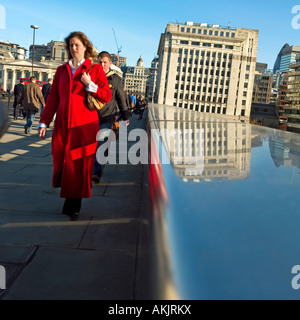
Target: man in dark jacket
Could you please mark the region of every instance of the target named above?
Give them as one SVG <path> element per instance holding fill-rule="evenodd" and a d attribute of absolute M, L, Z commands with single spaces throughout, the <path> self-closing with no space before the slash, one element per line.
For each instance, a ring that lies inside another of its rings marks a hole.
<path fill-rule="evenodd" d="M 100 131 L 103 135 L 100 134 L 101 141 L 99 141 L 99 145 L 103 144 L 108 138 L 110 131 L 102 129 L 111 129 L 113 123 L 118 119 L 120 114 L 121 119 L 127 122 L 127 125 L 129 125 L 129 120 L 130 114 L 127 108 L 126 98 L 122 83 L 122 79 L 116 70 L 111 69 L 112 62 L 110 53 L 103 51 L 98 54 L 98 63 L 102 65 L 103 69 L 106 74 L 110 88 L 112 92 L 112 99 L 100 110 L 98 112 L 100 127 Z M 100 182 L 103 171 L 103 166 L 95 159 L 93 175 L 92 180 L 96 183 Z M 107 149 L 105 156 L 109 155 Z"/>
<path fill-rule="evenodd" d="M 44 84 L 42 88 L 42 92 L 45 102 L 46 103 L 48 95 L 49 95 L 52 83 L 52 79 L 50 78 L 49 77 L 47 84 Z"/>
<path fill-rule="evenodd" d="M 52 83 L 52 78 L 49 78 L 47 83 L 43 85 L 42 89 L 42 93 L 45 103 L 46 103 L 48 95 L 49 95 Z M 41 110 L 41 114 L 42 116 L 43 107 Z"/>
<path fill-rule="evenodd" d="M 22 107 L 20 103 L 20 98 L 21 98 L 24 91 L 24 80 L 21 78 L 19 82 L 19 83 L 14 86 L 14 102 L 13 106 L 14 110 L 14 120 L 17 120 Z M 25 118 L 25 113 L 23 113 L 23 118 Z"/>

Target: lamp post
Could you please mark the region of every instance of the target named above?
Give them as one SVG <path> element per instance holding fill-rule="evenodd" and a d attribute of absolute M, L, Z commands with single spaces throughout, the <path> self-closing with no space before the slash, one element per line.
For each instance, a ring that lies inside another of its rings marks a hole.
<path fill-rule="evenodd" d="M 39 27 L 35 25 L 31 25 L 31 27 L 33 30 L 33 39 L 32 54 L 32 77 L 33 75 L 33 65 L 34 55 L 34 51 L 35 35 L 35 30 L 39 28 Z"/>

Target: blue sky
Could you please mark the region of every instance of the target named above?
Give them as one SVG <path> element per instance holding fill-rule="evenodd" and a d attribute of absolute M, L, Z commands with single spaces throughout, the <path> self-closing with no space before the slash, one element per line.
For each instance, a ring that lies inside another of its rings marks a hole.
<path fill-rule="evenodd" d="M 49 1 L 23 0 L 6 1 L 0 0 L 0 6 L 5 7 L 5 29 L 0 29 L 0 40 L 13 42 L 27 48 L 32 44 L 33 32 L 29 25 L 35 24 L 39 26 L 35 39 L 35 44 L 45 44 L 53 40 L 62 40 L 72 31 L 84 31 L 98 50 L 106 50 L 112 53 L 118 52 L 112 28 L 115 32 L 119 47 L 123 46 L 120 55 L 127 57 L 127 65 L 134 66 L 141 54 L 146 67 L 150 67 L 151 60 L 156 56 L 160 35 L 165 30 L 167 23 L 183 23 L 187 21 L 202 22 L 227 26 L 229 22 L 232 27 L 259 29 L 258 61 L 268 63 L 269 69 L 273 67 L 278 52 L 285 43 L 292 45 L 300 45 L 300 29 L 292 28 L 292 20 L 296 15 L 292 13 L 292 8 L 300 2 L 288 0 L 283 1 L 257 0 L 248 1 L 238 0 L 221 1 L 217 0 L 204 1 L 200 0 L 171 1 L 167 0 L 138 1 L 134 0 L 94 1 L 74 1 L 53 0 Z"/>

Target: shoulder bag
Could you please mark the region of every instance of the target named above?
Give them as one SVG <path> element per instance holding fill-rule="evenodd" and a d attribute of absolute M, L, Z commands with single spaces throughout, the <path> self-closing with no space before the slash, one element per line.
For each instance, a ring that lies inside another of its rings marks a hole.
<path fill-rule="evenodd" d="M 106 104 L 99 101 L 99 100 L 94 97 L 91 93 L 87 91 L 87 104 L 88 108 L 90 111 L 101 110 L 105 105 Z M 92 68 L 94 64 L 91 64 L 91 65 L 87 72 L 86 71 L 87 75 L 91 69 Z"/>

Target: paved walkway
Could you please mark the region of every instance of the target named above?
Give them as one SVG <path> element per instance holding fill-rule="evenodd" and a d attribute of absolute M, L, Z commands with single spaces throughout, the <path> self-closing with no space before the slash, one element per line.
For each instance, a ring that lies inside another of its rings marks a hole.
<path fill-rule="evenodd" d="M 42 141 L 38 138 L 36 128 L 31 135 L 24 135 L 24 120 L 13 121 L 8 131 L 0 141 L 0 264 L 6 268 L 6 290 L 0 290 L 0 300 L 41 300 L 56 299 L 89 300 L 96 299 L 131 300 L 148 299 L 148 264 L 149 252 L 147 243 L 149 206 L 148 189 L 148 167 L 144 165 L 107 165 L 101 184 L 95 186 L 92 190 L 92 198 L 83 200 L 82 208 L 79 220 L 75 222 L 69 221 L 67 217 L 61 214 L 63 199 L 59 198 L 59 189 L 53 189 L 51 185 L 52 167 L 51 144 L 51 128 L 48 132 L 48 138 Z M 136 114 L 131 117 L 129 129 L 138 128 L 146 128 L 147 121 L 144 113 L 144 119 L 138 122 Z M 34 125 L 38 124 L 38 118 Z"/>

